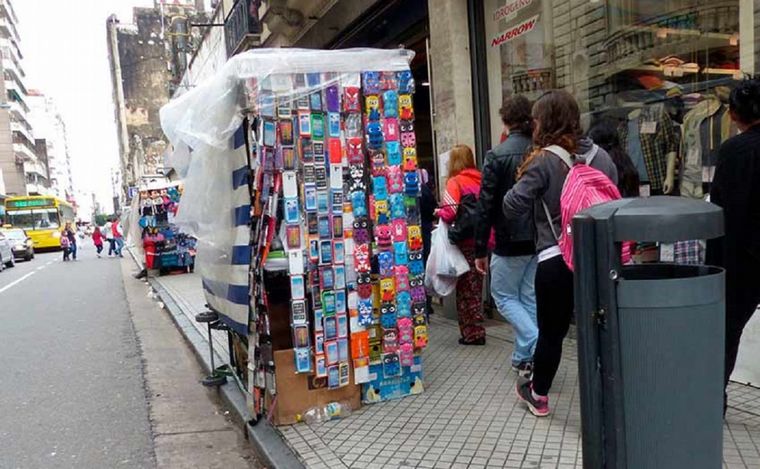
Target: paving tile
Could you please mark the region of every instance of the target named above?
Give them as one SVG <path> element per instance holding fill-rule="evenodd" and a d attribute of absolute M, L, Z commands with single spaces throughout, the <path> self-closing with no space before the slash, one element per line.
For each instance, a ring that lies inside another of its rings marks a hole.
<path fill-rule="evenodd" d="M 517 402 L 513 392 L 516 379 L 509 366 L 509 355 L 515 338 L 511 327 L 503 322 L 489 320 L 485 322 L 488 338 L 485 347 L 469 348 L 457 346 L 458 332 L 457 324 L 436 314 L 431 317 L 429 346 L 422 355 L 426 389 L 422 395 L 366 406 L 349 418 L 324 424 L 284 426 L 278 429 L 286 442 L 310 468 L 324 466 L 374 468 L 393 463 L 388 467 L 414 466 L 463 468 L 468 466 L 511 467 L 581 467 L 580 419 L 575 332 L 571 330 L 563 346 L 563 359 L 551 392 L 554 414 L 546 419 L 537 419 L 528 414 L 523 404 Z M 728 387 L 729 405 L 724 428 L 725 468 L 760 467 L 760 389 L 732 383 Z M 193 325 L 205 338 L 206 326 L 195 322 L 194 314 L 206 310 L 199 274 L 161 277 L 157 280 L 180 307 Z M 227 337 L 222 331 L 215 331 L 212 336 L 219 361 L 227 364 Z"/>

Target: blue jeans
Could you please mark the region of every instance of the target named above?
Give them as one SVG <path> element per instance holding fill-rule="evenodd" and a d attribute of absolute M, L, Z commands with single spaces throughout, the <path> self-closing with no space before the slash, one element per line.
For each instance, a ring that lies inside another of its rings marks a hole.
<path fill-rule="evenodd" d="M 512 364 L 516 365 L 522 362 L 532 360 L 538 336 L 535 287 L 534 283 L 537 266 L 537 256 L 518 256 L 512 257 L 500 256 L 493 254 L 490 262 L 491 284 L 491 295 L 500 314 L 513 326 L 515 333 L 515 345 L 512 357 Z"/>
<path fill-rule="evenodd" d="M 121 256 L 122 254 L 122 250 L 124 245 L 124 241 L 123 238 L 114 238 L 115 248 L 115 254 Z"/>

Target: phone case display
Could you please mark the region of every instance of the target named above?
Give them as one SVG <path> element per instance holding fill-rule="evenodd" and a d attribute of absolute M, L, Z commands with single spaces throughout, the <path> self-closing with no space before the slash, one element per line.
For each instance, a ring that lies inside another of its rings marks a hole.
<path fill-rule="evenodd" d="M 404 70 L 306 71 L 299 73 L 273 73 L 263 78 L 246 79 L 247 104 L 250 112 L 252 153 L 254 215 L 253 244 L 258 255 L 252 267 L 254 314 L 260 339 L 268 336 L 266 290 L 261 273 L 275 235 L 283 242 L 290 290 L 290 322 L 296 372 L 325 379 L 329 390 L 355 383 L 364 385 L 367 403 L 422 391 L 420 351 L 428 344 L 425 302 L 419 205 L 420 190 L 412 98 L 415 85 L 407 65 Z M 263 343 L 254 338 L 260 351 L 254 354 L 254 384 L 259 395 L 269 390 L 272 375 Z"/>

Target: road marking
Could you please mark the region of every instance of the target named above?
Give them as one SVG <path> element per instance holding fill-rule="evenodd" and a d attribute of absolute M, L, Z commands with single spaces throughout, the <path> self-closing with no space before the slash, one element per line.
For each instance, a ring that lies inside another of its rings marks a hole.
<path fill-rule="evenodd" d="M 45 265 L 41 266 L 40 266 L 35 269 L 38 271 L 39 271 L 45 268 L 47 266 Z"/>
<path fill-rule="evenodd" d="M 37 272 L 33 271 L 16 280 L 1 288 L 0 289 L 0 293 L 2 293 L 10 288 L 36 273 Z"/>

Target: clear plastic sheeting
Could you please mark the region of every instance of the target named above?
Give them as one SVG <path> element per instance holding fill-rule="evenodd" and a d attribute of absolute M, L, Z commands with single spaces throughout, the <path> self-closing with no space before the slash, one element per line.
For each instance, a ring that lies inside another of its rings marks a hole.
<path fill-rule="evenodd" d="M 279 74 L 306 73 L 356 73 L 375 70 L 396 71 L 408 70 L 410 62 L 414 55 L 412 51 L 401 49 L 392 50 L 356 48 L 341 50 L 280 49 L 255 49 L 232 57 L 217 75 L 164 106 L 160 113 L 163 130 L 173 145 L 183 142 L 196 151 L 203 146 L 226 148 L 235 131 L 239 128 L 246 105 L 245 95 L 240 89 L 245 80 L 253 78 L 262 81 Z M 293 96 L 309 93 L 308 89 L 289 89 Z"/>

